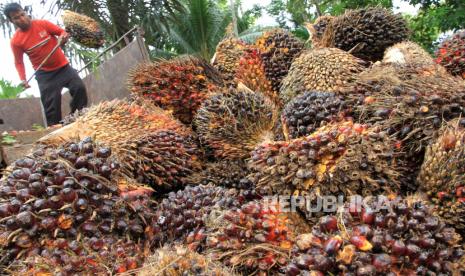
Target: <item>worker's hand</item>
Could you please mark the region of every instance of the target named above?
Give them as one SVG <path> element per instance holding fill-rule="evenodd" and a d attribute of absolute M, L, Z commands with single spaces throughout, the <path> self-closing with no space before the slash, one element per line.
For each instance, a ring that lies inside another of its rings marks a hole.
<path fill-rule="evenodd" d="M 26 80 L 23 80 L 20 85 L 25 89 L 27 89 L 31 87 Z"/>
<path fill-rule="evenodd" d="M 60 45 L 62 45 L 66 44 L 69 39 L 70 36 L 69 33 L 65 32 L 63 34 L 59 36 L 59 39 L 61 39 L 61 41 Z"/>

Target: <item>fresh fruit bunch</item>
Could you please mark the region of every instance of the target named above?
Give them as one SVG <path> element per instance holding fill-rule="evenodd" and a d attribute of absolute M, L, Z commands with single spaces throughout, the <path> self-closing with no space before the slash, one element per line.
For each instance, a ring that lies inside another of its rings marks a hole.
<path fill-rule="evenodd" d="M 465 142 L 465 119 L 456 119 L 444 125 L 441 129 L 437 138 L 427 147 L 424 161 L 421 168 L 418 178 L 421 187 L 427 194 L 435 205 L 437 214 L 443 218 L 445 222 L 454 227 L 462 233 L 465 233 L 465 150 L 464 146 Z"/>
<path fill-rule="evenodd" d="M 278 107 L 281 106 L 280 100 L 277 91 L 274 91 L 272 87 L 272 83 L 268 80 L 265 71 L 265 67 L 261 57 L 260 51 L 255 48 L 249 47 L 240 59 L 236 73 L 236 83 L 241 83 L 253 91 L 257 92 L 262 93 L 271 99 Z"/>
<path fill-rule="evenodd" d="M 431 139 L 440 127 L 443 120 L 447 121 L 462 116 L 465 112 L 465 84 L 461 79 L 453 77 L 446 73 L 438 66 L 431 66 L 423 67 L 414 65 L 390 63 L 372 67 L 371 69 L 360 74 L 357 81 L 351 89 L 351 93 L 348 97 L 348 101 L 354 101 L 354 111 L 361 122 L 372 123 L 377 123 L 381 125 L 402 142 L 402 147 L 405 152 L 415 155 L 422 152 Z"/>
<path fill-rule="evenodd" d="M 123 165 L 123 170 L 125 174 L 141 183 L 149 184 L 158 192 L 164 192 L 173 190 L 183 186 L 187 183 L 186 177 L 201 168 L 200 159 L 200 152 L 195 137 L 191 135 L 181 135 L 171 130 L 159 130 L 133 139 L 122 141 L 119 146 L 125 150 L 120 154 L 119 159 Z"/>
<path fill-rule="evenodd" d="M 93 48 L 100 48 L 105 42 L 103 33 L 97 21 L 87 16 L 73 12 L 69 10 L 65 10 L 62 15 L 63 23 L 65 26 L 65 30 L 79 43 L 86 47 Z"/>
<path fill-rule="evenodd" d="M 227 189 L 213 185 L 200 185 L 196 186 L 187 186 L 182 190 L 175 192 L 171 192 L 165 197 L 161 201 L 158 206 L 154 209 L 152 219 L 151 229 L 147 234 L 151 239 L 153 245 L 159 245 L 166 242 L 179 241 L 186 243 L 192 249 L 197 249 L 204 241 L 206 237 L 206 230 L 205 226 L 212 212 L 227 210 L 234 207 L 238 207 L 247 202 L 258 198 L 259 196 L 253 191 L 239 191 L 235 189 Z"/>
<path fill-rule="evenodd" d="M 53 240 L 43 240 L 44 245 L 41 250 L 37 250 L 34 252 L 28 252 L 28 258 L 15 261 L 11 264 L 9 272 L 13 275 L 111 275 L 133 271 L 142 267 L 145 257 L 145 253 L 142 246 L 132 241 L 126 241 L 122 239 L 117 240 L 111 237 L 95 238 L 84 237 L 79 240 L 73 240 L 71 241 L 61 238 Z"/>
<path fill-rule="evenodd" d="M 293 139 L 309 135 L 316 131 L 321 125 L 341 120 L 351 115 L 350 112 L 351 107 L 347 104 L 342 96 L 330 92 L 308 91 L 310 92 L 305 92 L 294 98 L 285 106 L 281 114 L 281 118 L 283 133 L 286 140 Z"/>
<path fill-rule="evenodd" d="M 277 119 L 277 110 L 273 103 L 266 97 L 259 93 L 254 92 L 244 88 L 239 88 L 230 90 L 220 94 L 213 95 L 204 102 L 198 111 L 194 121 L 194 124 L 201 143 L 212 149 L 215 157 L 230 159 L 235 159 L 248 157 L 249 152 L 257 145 L 262 142 L 267 140 L 271 140 L 273 136 L 272 129 Z"/>
<path fill-rule="evenodd" d="M 311 135 L 286 142 L 276 142 L 264 143 L 257 147 L 251 154 L 249 165 L 251 173 L 247 178 L 254 183 L 259 191 L 264 194 L 295 194 L 308 195 L 312 197 L 319 195 L 345 195 L 358 194 L 369 195 L 381 192 L 397 191 L 399 171 L 396 165 L 396 155 L 394 143 L 387 134 L 375 128 L 368 128 L 364 125 L 355 124 L 349 120 L 326 125 L 320 128 Z"/>
<path fill-rule="evenodd" d="M 224 39 L 217 45 L 214 60 L 212 65 L 223 75 L 224 79 L 225 85 L 234 87 L 237 85 L 234 80 L 239 65 L 239 61 L 247 49 L 246 43 L 239 39 L 232 37 L 228 37 Z"/>
<path fill-rule="evenodd" d="M 189 133 L 188 129 L 166 111 L 158 107 L 153 106 L 149 101 L 139 98 L 133 101 L 127 100 L 118 100 L 106 101 L 91 107 L 82 115 L 74 119 L 74 122 L 43 137 L 39 141 L 45 144 L 60 144 L 64 140 L 68 140 L 77 138 L 82 139 L 89 136 L 94 138 L 97 141 L 111 146 L 115 152 L 119 150 L 118 145 L 121 141 L 133 139 L 138 136 L 147 132 L 152 132 L 162 129 L 175 131 L 181 134 Z"/>
<path fill-rule="evenodd" d="M 0 188 L 0 247 L 3 253 L 2 265 L 7 265 L 15 259 L 20 260 L 43 252 L 47 249 L 52 250 L 56 240 L 61 239 L 69 242 L 87 237 L 91 240 L 109 237 L 119 240 L 136 241 L 145 235 L 146 227 L 152 216 L 151 214 L 155 204 L 145 192 L 136 198 L 128 196 L 122 199 L 118 186 L 118 177 L 119 165 L 111 158 L 111 149 L 94 143 L 89 137 L 77 143 L 69 142 L 57 147 L 42 147 L 33 152 L 30 156 L 17 160 L 1 181 Z"/>
<path fill-rule="evenodd" d="M 382 62 L 387 63 L 413 64 L 415 64 L 422 66 L 430 66 L 434 64 L 434 61 L 430 54 L 427 52 L 419 45 L 414 42 L 408 41 L 403 41 L 394 45 L 390 47 L 385 51 L 384 56 Z"/>
<path fill-rule="evenodd" d="M 128 85 L 131 92 L 151 100 L 154 104 L 159 106 L 166 110 L 171 111 L 175 117 L 184 123 L 190 124 L 194 115 L 204 100 L 222 84 L 222 78 L 219 72 L 209 64 L 201 59 L 187 56 L 165 61 L 142 64 L 136 67 L 129 75 Z"/>
<path fill-rule="evenodd" d="M 327 27 L 335 17 L 333 16 L 323 15 L 325 16 L 320 16 L 313 22 L 315 23 L 306 23 L 305 25 L 307 29 L 311 35 L 312 47 L 314 48 L 318 48 L 322 46 L 318 43 L 320 43 L 325 31 Z"/>
<path fill-rule="evenodd" d="M 280 97 L 285 105 L 296 96 L 306 91 L 315 90 L 333 92 L 342 92 L 347 84 L 353 82 L 356 78 L 357 74 L 364 70 L 364 62 L 348 53 L 336 48 L 320 48 L 303 51 L 301 55 L 295 59 L 290 68 L 287 76 L 283 79 L 280 93 Z"/>
<path fill-rule="evenodd" d="M 245 189 L 250 189 L 254 186 L 246 179 L 248 173 L 247 166 L 247 162 L 242 159 L 224 159 L 215 162 L 211 162 L 207 163 L 203 169 L 196 173 L 191 174 L 188 178 L 187 182 L 193 185 L 201 184 L 205 185 L 212 184 L 217 186 L 221 186 L 230 188 Z"/>
<path fill-rule="evenodd" d="M 228 275 L 233 276 L 237 275 L 231 269 L 227 268 L 219 262 L 211 260 L 208 256 L 202 255 L 181 245 L 176 245 L 172 246 L 166 246 L 157 250 L 146 262 L 143 268 L 137 272 L 138 275 L 143 276 L 147 276 L 158 275 L 162 276 L 183 275 L 216 276 Z"/>
<path fill-rule="evenodd" d="M 265 68 L 265 72 L 267 79 L 271 81 L 273 91 L 279 91 L 282 79 L 286 76 L 294 58 L 298 56 L 304 47 L 303 43 L 291 33 L 282 29 L 276 29 L 266 32 L 255 42 L 260 52 Z"/>
<path fill-rule="evenodd" d="M 359 204 L 355 201 L 351 203 L 340 213 L 336 216 L 328 216 L 322 217 L 319 223 L 314 226 L 311 234 L 299 236 L 297 244 L 292 253 L 292 263 L 286 267 L 286 275 L 362 275 L 462 275 L 459 266 L 464 254 L 459 235 L 451 228 L 446 227 L 444 222 L 433 214 L 431 209 L 421 201 L 416 202 L 406 199 L 395 198 L 387 204 L 375 199 L 364 204 Z"/>
<path fill-rule="evenodd" d="M 405 19 L 400 15 L 394 15 L 389 9 L 374 7 L 362 9 L 350 10 L 330 21 L 319 44 L 323 47 L 333 47 L 348 51 L 356 57 L 369 61 L 377 61 L 382 59 L 385 50 L 389 47 L 408 38 L 409 32 Z"/>
<path fill-rule="evenodd" d="M 306 222 L 297 213 L 285 212 L 279 207 L 279 203 L 264 200 L 250 202 L 235 210 L 231 210 L 224 213 L 216 223 L 217 229 L 214 234 L 210 234 L 206 240 L 206 247 L 214 260 L 220 260 L 226 265 L 248 274 L 258 272 L 265 273 L 263 272 L 277 271 L 282 267 L 286 265 L 288 261 L 289 253 L 298 234 L 307 232 L 310 230 Z M 210 224 L 210 228 L 214 228 Z"/>
<path fill-rule="evenodd" d="M 435 61 L 443 66 L 453 75 L 462 76 L 460 77 L 465 78 L 465 30 L 460 30 L 455 33 L 452 37 L 444 41 L 439 47 L 436 53 L 436 59 Z"/>

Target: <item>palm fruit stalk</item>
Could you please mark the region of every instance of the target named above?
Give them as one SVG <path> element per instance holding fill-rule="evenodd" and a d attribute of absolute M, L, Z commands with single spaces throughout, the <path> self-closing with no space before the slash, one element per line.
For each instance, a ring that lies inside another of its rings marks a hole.
<path fill-rule="evenodd" d="M 391 46 L 408 39 L 409 31 L 405 19 L 400 15 L 394 15 L 390 10 L 383 8 L 374 7 L 365 9 L 347 10 L 344 14 L 334 18 L 326 28 L 320 43 L 321 47 L 333 47 L 348 51 L 356 57 L 369 61 L 376 61 L 381 60 L 386 49 Z"/>
<path fill-rule="evenodd" d="M 271 80 L 273 91 L 279 91 L 282 79 L 286 76 L 294 58 L 298 56 L 302 50 L 304 46 L 303 42 L 301 41 L 292 34 L 282 29 L 276 29 L 266 32 L 256 41 L 256 45 L 260 51 L 263 62 L 265 66 L 265 71 L 267 79 Z"/>
<path fill-rule="evenodd" d="M 293 139 L 309 135 L 315 131 L 321 126 L 325 124 L 346 119 L 351 116 L 351 108 L 341 95 L 338 95 L 330 92 L 308 91 L 310 92 L 305 92 L 294 98 L 285 106 L 281 114 L 281 119 L 283 135 L 286 140 Z"/>
<path fill-rule="evenodd" d="M 41 139 L 43 143 L 59 141 L 74 136 L 88 135 L 93 137 L 98 141 L 112 147 L 114 157 L 119 159 L 122 166 L 121 173 L 144 183 L 149 184 L 159 192 L 169 191 L 185 184 L 184 178 L 192 172 L 200 168 L 199 151 L 195 139 L 190 130 L 164 110 L 154 106 L 146 100 L 140 99 L 133 102 L 119 101 L 105 102 L 89 109 L 84 116 L 77 118 L 75 122 Z"/>
<path fill-rule="evenodd" d="M 236 209 L 225 212 L 218 219 L 210 224 L 210 229 L 217 229 L 207 237 L 206 242 L 207 253 L 215 260 L 219 260 L 229 267 L 232 267 L 244 274 L 258 273 L 265 276 L 265 272 L 272 274 L 278 271 L 287 264 L 290 251 L 294 243 L 296 237 L 311 230 L 304 219 L 298 213 L 285 211 L 279 206 L 278 202 L 261 201 L 252 201 Z"/>
<path fill-rule="evenodd" d="M 246 179 L 247 173 L 248 175 L 247 162 L 242 159 L 223 159 L 215 162 L 211 162 L 207 163 L 203 169 L 197 172 L 192 174 L 187 178 L 187 182 L 192 185 L 196 185 L 200 184 L 205 185 L 212 184 L 217 186 L 221 186 L 230 188 L 245 189 L 250 189 L 254 186 Z"/>
<path fill-rule="evenodd" d="M 50 260 L 51 264 L 62 265 L 63 269 L 75 271 L 82 268 L 79 263 L 96 254 L 105 249 L 101 246 L 103 238 L 113 238 L 115 247 L 118 243 L 132 242 L 139 244 L 138 240 L 145 235 L 144 231 L 150 222 L 152 210 L 155 204 L 146 193 L 142 193 L 137 198 L 131 197 L 122 198 L 118 187 L 119 165 L 111 155 L 111 149 L 94 143 L 89 137 L 77 143 L 69 142 L 57 147 L 53 146 L 41 147 L 28 156 L 18 160 L 11 166 L 11 171 L 7 173 L 1 181 L 0 190 L 1 211 L 0 216 L 0 249 L 3 253 L 2 268 L 15 260 L 21 261 L 30 257 L 39 256 Z M 78 256 L 77 265 L 67 266 L 70 255 L 64 252 L 73 241 L 77 242 L 74 247 L 81 250 L 81 241 L 94 251 L 85 250 L 83 255 Z M 114 273 L 120 263 L 114 259 L 107 263 L 97 264 L 95 270 L 100 271 L 105 265 Z M 142 256 L 134 255 L 138 262 L 143 261 Z M 39 265 L 44 259 L 39 258 L 35 264 Z M 94 242 L 100 245 L 93 250 Z M 149 244 L 151 239 L 145 238 Z M 116 252 L 106 252 L 111 255 Z M 145 246 L 142 242 L 141 249 Z M 127 261 L 121 258 L 121 262 Z M 109 247 L 114 245 L 109 243 Z"/>
<path fill-rule="evenodd" d="M 190 124 L 197 110 L 205 99 L 213 92 L 222 85 L 222 79 L 221 75 L 216 69 L 206 62 L 198 58 L 187 56 L 165 61 L 142 64 L 138 66 L 129 74 L 128 85 L 131 92 L 151 100 L 156 105 L 173 113 L 173 115 L 183 123 Z"/>
<path fill-rule="evenodd" d="M 460 237 L 453 228 L 448 228 L 440 218 L 434 215 L 431 209 L 424 202 L 407 199 L 395 198 L 389 201 L 379 201 L 379 197 L 360 205 L 355 201 L 347 204 L 343 210 L 335 216 L 326 216 L 321 218 L 319 223 L 314 226 L 312 232 L 300 236 L 292 253 L 292 263 L 287 266 L 286 275 L 362 275 L 464 275 L 459 266 L 463 260 L 464 252 Z"/>
<path fill-rule="evenodd" d="M 249 47 L 242 56 L 239 61 L 238 67 L 236 71 L 236 77 L 235 79 L 236 83 L 241 83 L 253 91 L 262 93 L 268 97 L 279 107 L 281 107 L 281 105 L 279 97 L 278 92 L 273 90 L 272 83 L 267 78 L 265 71 L 265 67 L 259 50 L 253 47 Z"/>
<path fill-rule="evenodd" d="M 447 121 L 462 116 L 465 112 L 465 85 L 461 79 L 453 77 L 443 71 L 440 66 L 432 66 L 422 67 L 415 65 L 390 63 L 372 67 L 371 69 L 360 74 L 347 99 L 354 102 L 354 111 L 361 122 L 379 124 L 397 139 L 402 142 L 402 150 L 412 156 L 422 156 L 426 146 L 440 127 L 443 120 Z"/>
<path fill-rule="evenodd" d="M 347 195 L 358 194 L 369 195 L 384 192 L 390 193 L 399 189 L 398 181 L 399 173 L 396 162 L 396 153 L 394 149 L 394 143 L 387 134 L 376 129 L 346 121 L 329 124 L 320 128 L 311 135 L 286 142 L 277 142 L 263 143 L 252 152 L 249 167 L 251 173 L 248 177 L 262 194 L 289 194 L 309 196 L 311 200 L 320 195 Z"/>
<path fill-rule="evenodd" d="M 434 64 L 434 61 L 430 54 L 424 50 L 421 46 L 411 41 L 402 41 L 404 42 L 397 43 L 390 47 L 385 51 L 384 56 L 382 62 L 387 63 L 395 63 L 416 65 L 423 66 L 430 66 Z"/>
<path fill-rule="evenodd" d="M 246 158 L 251 150 L 257 145 L 264 141 L 272 140 L 273 136 L 272 130 L 274 125 L 277 120 L 277 110 L 273 103 L 266 97 L 259 93 L 257 93 L 241 87 L 237 89 L 232 89 L 220 94 L 213 95 L 204 102 L 198 111 L 194 121 L 194 126 L 199 137 L 201 143 L 213 151 L 213 156 L 228 159 L 235 159 Z"/>
<path fill-rule="evenodd" d="M 325 31 L 327 27 L 330 23 L 336 17 L 332 16 L 324 15 L 325 16 L 320 16 L 313 22 L 315 23 L 306 23 L 305 25 L 308 31 L 311 36 L 310 38 L 312 43 L 312 47 L 314 48 L 318 48 L 322 47 L 320 44 Z"/>
<path fill-rule="evenodd" d="M 445 222 L 454 227 L 463 234 L 465 234 L 465 145 L 465 119 L 456 119 L 444 125 L 441 129 L 437 138 L 428 146 L 425 154 L 425 158 L 418 177 L 418 181 L 422 190 L 425 191 L 435 206 L 437 214 L 443 218 Z"/>
<path fill-rule="evenodd" d="M 347 84 L 353 82 L 356 78 L 357 74 L 364 70 L 364 62 L 348 53 L 336 48 L 322 48 L 303 51 L 301 55 L 295 59 L 290 68 L 288 74 L 283 80 L 279 95 L 283 103 L 286 104 L 296 96 L 306 91 L 315 90 L 333 92 L 342 92 Z"/>
<path fill-rule="evenodd" d="M 241 57 L 247 49 L 246 43 L 239 39 L 232 37 L 228 37 L 224 39 L 217 45 L 215 55 L 212 64 L 222 75 L 226 86 L 231 86 L 235 87 L 237 85 L 234 80 L 235 80 L 236 71 L 237 71 Z"/>
<path fill-rule="evenodd" d="M 453 75 L 460 76 L 465 79 L 465 31 L 461 30 L 456 32 L 451 38 L 447 39 L 441 44 L 436 52 L 436 57 L 435 61 L 443 66 Z"/>
<path fill-rule="evenodd" d="M 240 275 L 233 272 L 233 270 L 216 261 L 211 260 L 208 256 L 197 253 L 181 245 L 174 245 L 170 246 L 166 246 L 157 250 L 145 263 L 143 268 L 136 272 L 140 276 L 145 276 L 158 275 L 162 276 L 183 275 L 216 276 L 229 275 L 233 276 Z"/>
<path fill-rule="evenodd" d="M 100 48 L 105 42 L 103 33 L 97 21 L 87 16 L 73 12 L 69 10 L 65 10 L 62 15 L 63 23 L 65 26 L 65 30 L 79 43 L 86 47 L 93 48 Z"/>

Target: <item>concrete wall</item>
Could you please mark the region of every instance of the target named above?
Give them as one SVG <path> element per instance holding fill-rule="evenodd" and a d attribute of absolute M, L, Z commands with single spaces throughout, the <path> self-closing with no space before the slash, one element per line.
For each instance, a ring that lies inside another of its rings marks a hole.
<path fill-rule="evenodd" d="M 19 130 L 27 130 L 31 129 L 33 124 L 45 125 L 40 98 L 19 98 L 21 99 L 0 100 L 0 131 Z"/>
<path fill-rule="evenodd" d="M 129 95 L 126 85 L 128 71 L 138 64 L 149 60 L 148 52 L 141 38 L 137 35 L 136 38 L 107 61 L 102 64 L 91 74 L 83 78 L 86 87 L 89 100 L 89 105 L 96 104 L 102 101 L 118 98 L 123 98 Z M 39 97 L 23 99 L 0 100 L 0 131 L 11 130 L 30 130 L 33 124 L 45 125 L 45 122 Z M 71 98 L 67 91 L 62 97 L 62 111 L 63 117 L 70 113 L 69 103 Z"/>

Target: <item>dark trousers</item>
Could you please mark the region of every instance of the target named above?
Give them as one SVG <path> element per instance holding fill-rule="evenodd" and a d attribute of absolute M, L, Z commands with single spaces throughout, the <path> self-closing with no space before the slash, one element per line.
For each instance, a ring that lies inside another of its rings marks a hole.
<path fill-rule="evenodd" d="M 62 120 L 61 103 L 61 92 L 63 88 L 68 88 L 72 99 L 70 103 L 70 107 L 72 113 L 85 107 L 88 100 L 85 85 L 75 69 L 73 69 L 69 64 L 63 67 L 54 71 L 45 71 L 39 70 L 36 74 L 36 79 L 38 83 L 41 96 L 41 100 L 44 110 L 48 127 L 49 126 L 57 124 Z"/>

